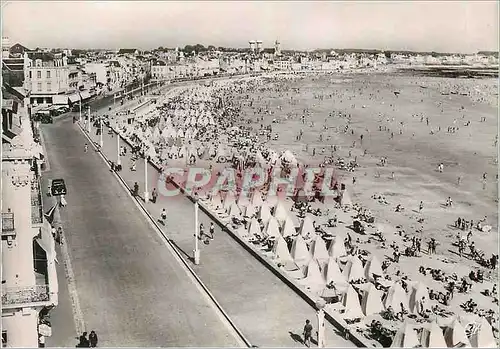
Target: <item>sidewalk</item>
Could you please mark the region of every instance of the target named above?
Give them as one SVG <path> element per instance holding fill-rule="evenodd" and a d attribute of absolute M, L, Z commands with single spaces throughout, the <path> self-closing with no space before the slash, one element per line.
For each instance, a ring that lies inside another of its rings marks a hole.
<path fill-rule="evenodd" d="M 275 347 L 304 345 L 298 340 L 302 333 L 302 328 L 306 319 L 310 319 L 317 330 L 316 313 L 314 309 L 263 265 L 244 249 L 215 223 L 215 239 L 208 245 L 200 243 L 201 255 L 201 264 L 192 267 L 236 325 L 254 345 Z M 159 217 L 162 208 L 166 208 L 168 217 L 163 231 L 179 249 L 186 260 L 191 261 L 192 251 L 194 247 L 194 206 L 185 196 L 170 197 L 172 198 L 159 197 L 156 204 L 149 202 L 145 204 L 152 217 Z M 119 174 L 131 189 L 136 181 L 139 186 L 139 193 L 142 198 L 144 190 L 144 159 L 137 160 L 137 172 L 130 171 L 130 148 L 128 147 L 127 156 L 121 158 L 123 170 Z M 116 162 L 118 145 L 116 135 L 109 135 L 105 127 L 103 134 L 103 154 L 111 161 Z M 332 325 L 326 322 L 326 342 L 328 346 L 353 347 L 354 344 L 344 339 L 336 333 Z M 152 165 L 148 163 L 148 184 L 149 192 L 157 186 L 158 174 Z M 200 222 L 208 229 L 211 220 L 200 210 Z M 95 142 L 99 141 L 95 128 L 92 128 L 91 137 Z M 120 145 L 126 146 L 124 141 L 120 139 Z"/>
<path fill-rule="evenodd" d="M 56 242 L 56 253 L 57 259 L 56 268 L 58 283 L 58 305 L 50 311 L 50 320 L 52 327 L 52 336 L 46 338 L 46 343 L 47 347 L 73 347 L 77 342 L 75 338 L 78 335 L 75 328 L 75 324 L 73 314 L 73 310 L 69 294 L 68 285 L 63 257 L 60 246 Z M 41 189 L 44 212 L 47 212 L 55 203 L 54 197 L 47 197 L 48 181 L 53 178 L 52 173 L 49 169 L 48 171 L 42 171 L 41 182 Z"/>

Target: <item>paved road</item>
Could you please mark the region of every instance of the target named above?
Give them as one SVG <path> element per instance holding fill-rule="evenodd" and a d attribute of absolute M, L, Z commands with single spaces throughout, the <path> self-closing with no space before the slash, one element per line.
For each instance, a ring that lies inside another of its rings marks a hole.
<path fill-rule="evenodd" d="M 270 347 L 297 346 L 303 345 L 299 340 L 305 320 L 309 318 L 317 329 L 315 311 L 301 298 L 227 234 L 216 226 L 216 239 L 208 245 L 202 245 L 201 265 L 193 267 L 196 272 L 237 326 L 254 345 Z M 194 211 L 192 203 L 186 198 L 181 196 L 174 198 L 160 198 L 156 204 L 148 203 L 147 208 L 153 217 L 159 217 L 162 208 L 166 208 L 169 216 L 164 231 L 183 253 L 187 260 L 192 256 L 194 224 Z M 137 161 L 137 172 L 129 171 L 130 157 L 122 157 L 123 170 L 120 174 L 131 188 L 135 181 L 139 183 L 141 196 L 144 189 L 144 161 Z M 345 340 L 337 334 L 331 325 L 327 324 L 326 344 L 330 347 L 354 347 L 353 343 Z M 109 135 L 105 127 L 103 153 L 112 161 L 116 161 L 117 145 L 116 136 Z M 149 191 L 156 185 L 157 173 L 150 164 L 148 172 Z M 207 229 L 211 220 L 200 211 L 200 220 Z M 99 142 L 94 127 L 91 133 L 92 140 Z"/>
<path fill-rule="evenodd" d="M 166 247 L 125 191 L 107 169 L 98 154 L 93 151 L 83 152 L 85 139 L 70 118 L 64 118 L 51 125 L 41 126 L 50 164 L 51 176 L 65 178 L 68 189 L 67 200 L 69 204 L 61 213 L 70 254 L 81 311 L 87 330 L 94 329 L 100 334 L 100 346 L 237 346 L 238 342 L 214 309 Z"/>

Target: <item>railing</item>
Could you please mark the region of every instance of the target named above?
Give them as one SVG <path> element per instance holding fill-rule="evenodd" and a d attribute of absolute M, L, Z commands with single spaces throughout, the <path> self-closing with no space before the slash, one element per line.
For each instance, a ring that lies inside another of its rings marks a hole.
<path fill-rule="evenodd" d="M 37 303 L 46 302 L 50 300 L 49 293 L 49 289 L 48 285 L 35 285 L 37 286 L 17 287 L 12 287 L 2 288 L 2 307 L 6 308 L 7 307 L 26 305 Z"/>
<path fill-rule="evenodd" d="M 11 232 L 15 230 L 14 221 L 14 213 L 10 212 L 6 212 L 8 213 L 2 213 L 2 234 L 5 232 Z"/>

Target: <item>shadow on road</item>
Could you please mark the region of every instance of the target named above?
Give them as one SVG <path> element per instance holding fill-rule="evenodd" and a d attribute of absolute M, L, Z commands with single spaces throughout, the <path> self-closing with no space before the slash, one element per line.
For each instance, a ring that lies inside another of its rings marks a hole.
<path fill-rule="evenodd" d="M 299 335 L 290 331 L 289 332 L 290 336 L 294 341 L 299 343 L 304 344 L 302 337 Z"/>
<path fill-rule="evenodd" d="M 169 238 L 169 242 L 182 254 L 192 263 L 194 263 L 194 260 L 192 256 L 191 256 L 178 246 L 174 240 L 170 239 Z"/>

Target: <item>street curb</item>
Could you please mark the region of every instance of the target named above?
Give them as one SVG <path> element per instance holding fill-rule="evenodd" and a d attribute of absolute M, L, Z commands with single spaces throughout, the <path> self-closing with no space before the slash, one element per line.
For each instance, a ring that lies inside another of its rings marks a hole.
<path fill-rule="evenodd" d="M 172 244 L 172 240 L 166 235 L 156 221 L 151 215 L 141 201 L 137 198 L 132 196 L 131 191 L 125 180 L 116 172 L 114 170 L 113 173 L 137 205 L 149 219 L 156 229 L 157 233 L 161 234 L 171 251 L 177 258 L 195 280 L 208 297 L 214 304 L 219 312 L 223 315 L 224 318 L 229 324 L 242 342 L 249 348 L 253 347 L 251 343 L 238 328 L 230 318 L 228 314 L 224 311 L 222 307 L 196 273 L 182 256 L 178 249 Z M 84 135 L 98 152 L 109 168 L 111 162 L 100 149 L 96 146 L 96 142 L 94 142 L 78 122 L 78 126 Z M 128 141 L 124 139 L 113 129 L 117 136 L 126 141 L 126 143 L 130 145 Z"/>

